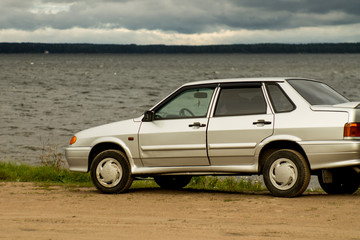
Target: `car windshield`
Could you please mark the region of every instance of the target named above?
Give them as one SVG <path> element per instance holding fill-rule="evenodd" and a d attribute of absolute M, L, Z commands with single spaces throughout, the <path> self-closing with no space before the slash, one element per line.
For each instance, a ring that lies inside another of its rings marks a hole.
<path fill-rule="evenodd" d="M 290 84 L 302 97 L 312 105 L 332 105 L 345 103 L 350 101 L 332 88 L 325 84 L 320 82 L 308 80 L 287 80 Z"/>

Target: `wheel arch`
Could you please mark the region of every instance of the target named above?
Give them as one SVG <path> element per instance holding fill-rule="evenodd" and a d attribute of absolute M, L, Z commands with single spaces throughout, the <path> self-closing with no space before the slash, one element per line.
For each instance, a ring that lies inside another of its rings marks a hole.
<path fill-rule="evenodd" d="M 263 148 L 262 148 L 259 154 L 258 161 L 258 173 L 262 173 L 265 162 L 268 156 L 269 156 L 275 151 L 282 149 L 289 149 L 294 150 L 300 153 L 305 159 L 309 167 L 310 167 L 309 161 L 305 152 L 301 145 L 294 141 L 288 140 L 278 140 L 267 143 Z"/>
<path fill-rule="evenodd" d="M 118 150 L 124 153 L 128 158 L 129 160 L 129 157 L 124 148 L 120 145 L 116 143 L 112 142 L 100 142 L 93 146 L 89 154 L 88 161 L 88 171 L 90 171 L 90 168 L 93 161 L 96 156 L 100 153 L 104 151 L 112 149 L 113 150 Z"/>

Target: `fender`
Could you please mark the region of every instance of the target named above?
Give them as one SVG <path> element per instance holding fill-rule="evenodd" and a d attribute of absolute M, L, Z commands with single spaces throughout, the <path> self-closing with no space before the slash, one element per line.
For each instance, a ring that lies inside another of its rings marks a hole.
<path fill-rule="evenodd" d="M 130 164 L 132 168 L 135 167 L 135 164 L 133 156 L 131 151 L 127 144 L 122 140 L 118 138 L 114 137 L 102 137 L 94 140 L 91 144 L 91 149 L 93 149 L 96 145 L 104 143 L 112 143 L 117 145 L 123 149 L 125 153 L 128 158 Z M 137 145 L 137 140 L 136 142 L 136 147 Z"/>
<path fill-rule="evenodd" d="M 273 135 L 266 138 L 256 146 L 255 153 L 256 164 L 257 162 L 258 164 L 260 152 L 263 148 L 270 143 L 278 141 L 284 141 L 295 142 L 300 146 L 302 146 L 298 143 L 302 141 L 300 138 L 292 135 Z"/>

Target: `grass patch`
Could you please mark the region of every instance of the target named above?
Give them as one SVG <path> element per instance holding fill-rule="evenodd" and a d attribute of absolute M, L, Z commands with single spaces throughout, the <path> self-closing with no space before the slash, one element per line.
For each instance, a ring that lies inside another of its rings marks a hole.
<path fill-rule="evenodd" d="M 33 166 L 8 162 L 0 162 L 0 181 L 17 182 L 34 182 L 43 187 L 48 188 L 52 185 L 62 185 L 69 188 L 84 187 L 93 187 L 89 173 L 72 172 L 65 168 L 66 164 L 63 153 L 59 152 L 56 145 L 53 145 L 46 141 L 41 140 L 42 147 L 42 151 L 40 156 L 41 166 Z M 244 177 L 223 177 L 201 176 L 199 177 L 193 177 L 187 188 L 199 190 L 221 191 L 228 192 L 261 191 L 266 189 L 260 180 Z M 131 187 L 132 189 L 147 188 L 156 188 L 160 187 L 151 178 L 139 181 L 134 181 Z"/>
<path fill-rule="evenodd" d="M 34 182 L 40 184 L 40 186 L 45 187 L 56 185 L 62 185 L 69 188 L 84 187 L 93 187 L 89 173 L 72 172 L 53 164 L 40 166 L 33 166 L 22 164 L 0 162 L 0 181 L 7 182 Z M 199 190 L 208 190 L 230 192 L 257 191 L 266 190 L 262 185 L 261 181 L 255 181 L 252 179 L 237 177 L 220 177 L 202 176 L 200 177 L 193 177 L 187 188 Z M 153 188 L 160 188 L 153 179 L 147 179 L 143 180 L 134 181 L 130 189 Z"/>
<path fill-rule="evenodd" d="M 32 166 L 24 164 L 19 164 L 12 162 L 0 162 L 0 181 L 15 182 L 34 182 L 44 186 L 59 185 L 86 187 L 93 186 L 89 174 L 76 172 L 72 172 L 65 168 L 66 164 L 63 153 L 59 152 L 57 146 L 49 143 L 49 141 L 44 141 L 40 139 L 42 145 L 40 158 L 41 166 Z"/>
<path fill-rule="evenodd" d="M 44 140 L 40 139 L 42 147 L 41 148 L 41 154 L 39 158 L 42 166 L 33 166 L 8 162 L 0 162 L 0 181 L 15 182 L 34 182 L 44 188 L 50 188 L 51 185 L 62 185 L 69 188 L 84 187 L 93 187 L 89 173 L 72 172 L 66 169 L 66 161 L 63 153 L 58 151 L 58 147 Z M 253 178 L 241 177 L 223 177 L 201 176 L 199 177 L 193 177 L 187 188 L 201 190 L 208 190 L 229 192 L 260 191 L 265 189 L 261 181 L 254 180 Z M 131 187 L 132 189 L 147 188 L 157 188 L 159 187 L 152 178 L 139 181 L 134 181 Z"/>
<path fill-rule="evenodd" d="M 148 179 L 144 180 L 135 180 L 132 184 L 131 189 L 135 189 L 150 188 L 159 188 L 159 187 L 155 182 L 153 179 Z"/>
<path fill-rule="evenodd" d="M 228 192 L 234 192 L 255 191 L 261 191 L 266 190 L 261 181 L 260 181 L 245 177 L 222 177 L 204 176 L 199 177 L 193 177 L 188 187 L 191 188 L 201 190 L 212 190 Z"/>
<path fill-rule="evenodd" d="M 92 186 L 89 174 L 79 173 L 75 172 L 71 172 L 66 169 L 59 168 L 53 165 L 45 166 L 31 166 L 23 164 L 7 163 L 0 163 L 0 181 L 19 182 L 29 182 L 44 183 L 67 184 L 75 184 L 79 186 Z"/>

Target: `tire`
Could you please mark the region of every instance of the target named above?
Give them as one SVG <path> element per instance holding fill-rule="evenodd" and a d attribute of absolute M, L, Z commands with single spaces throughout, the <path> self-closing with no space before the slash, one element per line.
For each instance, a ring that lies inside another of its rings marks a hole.
<path fill-rule="evenodd" d="M 91 178 L 93 183 L 98 190 L 104 193 L 111 194 L 124 192 L 128 190 L 132 183 L 133 179 L 129 162 L 125 154 L 120 151 L 116 150 L 106 150 L 97 155 L 94 159 L 91 165 L 90 172 Z"/>
<path fill-rule="evenodd" d="M 192 176 L 158 176 L 154 177 L 155 182 L 162 188 L 169 189 L 180 189 L 184 187 L 189 184 L 192 178 Z"/>
<path fill-rule="evenodd" d="M 295 197 L 301 195 L 306 189 L 309 184 L 310 180 L 310 170 L 306 160 L 300 153 L 294 150 L 286 149 L 281 149 L 283 150 L 278 150 L 269 155 L 265 162 L 263 170 L 263 175 L 265 184 L 268 189 L 274 196 L 281 197 Z"/>
<path fill-rule="evenodd" d="M 324 183 L 323 177 L 321 172 L 318 176 L 319 183 L 322 188 L 326 193 L 331 194 L 352 194 L 357 191 L 360 185 L 359 176 L 356 172 L 356 171 L 351 168 L 346 168 L 344 169 L 335 169 L 330 172 L 332 172 L 333 182 L 329 183 Z"/>

